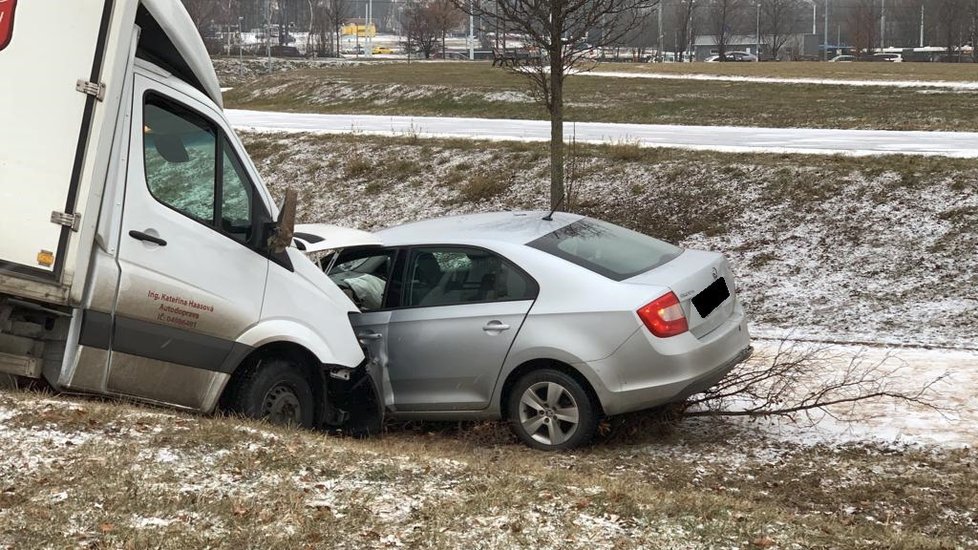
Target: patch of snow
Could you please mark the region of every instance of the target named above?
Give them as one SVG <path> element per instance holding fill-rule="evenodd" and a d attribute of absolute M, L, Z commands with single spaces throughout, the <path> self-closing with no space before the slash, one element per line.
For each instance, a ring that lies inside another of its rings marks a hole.
<path fill-rule="evenodd" d="M 597 77 L 641 79 L 709 81 L 775 84 L 874 87 L 909 88 L 921 88 L 942 89 L 960 91 L 978 91 L 978 81 L 949 81 L 903 80 L 833 79 L 797 77 L 771 77 L 724 75 L 641 72 L 595 71 L 581 71 L 574 74 Z"/>
<path fill-rule="evenodd" d="M 721 152 L 786 153 L 862 156 L 891 154 L 964 158 L 978 158 L 978 132 L 946 132 L 855 130 L 692 126 L 564 121 L 565 139 L 582 143 L 605 144 L 633 144 L 643 147 L 662 147 Z M 381 136 L 410 136 L 422 138 L 441 138 L 536 142 L 549 141 L 550 121 L 537 120 L 294 113 L 227 109 L 226 114 L 236 129 L 252 132 L 288 132 L 334 134 L 357 134 Z"/>
<path fill-rule="evenodd" d="M 138 529 L 164 528 L 169 526 L 179 520 L 173 519 L 169 519 L 154 517 L 143 517 L 135 514 L 130 521 L 133 528 Z"/>

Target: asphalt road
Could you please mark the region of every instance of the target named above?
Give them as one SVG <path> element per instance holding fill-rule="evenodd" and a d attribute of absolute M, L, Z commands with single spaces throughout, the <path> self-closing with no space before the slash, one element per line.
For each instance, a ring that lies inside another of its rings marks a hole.
<path fill-rule="evenodd" d="M 978 132 L 958 132 L 894 131 L 690 126 L 580 122 L 567 122 L 564 129 L 566 139 L 586 143 L 634 143 L 648 147 L 671 147 L 710 151 L 872 155 L 902 154 L 978 158 Z M 548 121 L 530 120 L 294 113 L 232 110 L 226 112 L 233 125 L 240 130 L 283 132 L 358 133 L 373 135 L 435 137 L 513 141 L 549 141 L 550 130 Z"/>

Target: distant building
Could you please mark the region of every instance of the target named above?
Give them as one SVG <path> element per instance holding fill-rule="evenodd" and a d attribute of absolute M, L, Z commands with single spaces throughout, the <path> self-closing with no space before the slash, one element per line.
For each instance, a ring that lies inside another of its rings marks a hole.
<path fill-rule="evenodd" d="M 766 44 L 767 38 L 762 35 L 758 44 L 758 37 L 754 35 L 732 35 L 727 38 L 726 47 L 726 52 L 739 51 L 743 51 L 762 58 L 766 57 L 770 52 L 770 47 Z M 694 40 L 693 45 L 693 59 L 696 61 L 703 61 L 712 56 L 720 54 L 716 35 L 697 35 Z"/>

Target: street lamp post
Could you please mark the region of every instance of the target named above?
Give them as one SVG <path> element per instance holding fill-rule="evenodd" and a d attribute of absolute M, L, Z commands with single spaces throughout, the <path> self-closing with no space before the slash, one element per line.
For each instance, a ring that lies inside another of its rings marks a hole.
<path fill-rule="evenodd" d="M 919 47 L 923 48 L 925 44 L 924 36 L 925 14 L 925 6 L 922 2 L 921 7 L 920 22 L 920 26 Z M 978 46 L 977 44 L 972 46 Z"/>
<path fill-rule="evenodd" d="M 244 71 L 243 60 L 243 47 L 244 43 L 243 36 L 243 23 L 244 17 L 239 15 L 238 22 L 238 35 L 239 57 L 239 67 L 242 75 Z"/>
<path fill-rule="evenodd" d="M 827 61 L 828 57 L 828 49 L 829 15 L 829 0 L 825 0 L 824 11 L 823 45 L 823 61 Z"/>
<path fill-rule="evenodd" d="M 885 47 L 886 19 L 886 15 L 885 0 L 881 0 L 880 27 L 880 51 L 884 51 Z"/>
<path fill-rule="evenodd" d="M 761 51 L 760 21 L 760 1 L 756 1 L 756 50 L 755 52 L 758 62 L 760 61 Z"/>
<path fill-rule="evenodd" d="M 656 60 L 663 63 L 665 60 L 663 50 L 663 39 L 664 41 L 663 28 L 662 7 L 661 4 L 656 8 L 657 12 L 658 33 L 657 40 L 657 49 Z"/>

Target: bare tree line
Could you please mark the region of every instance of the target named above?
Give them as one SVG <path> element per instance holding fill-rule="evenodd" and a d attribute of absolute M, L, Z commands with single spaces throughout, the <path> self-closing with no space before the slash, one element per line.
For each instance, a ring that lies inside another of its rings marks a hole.
<path fill-rule="evenodd" d="M 975 44 L 978 33 L 978 0 L 661 0 L 661 12 L 651 9 L 626 33 L 620 33 L 618 46 L 674 52 L 677 59 L 685 58 L 697 36 L 713 36 L 718 53 L 725 52 L 732 36 L 759 36 L 759 42 L 766 44 L 771 58 L 790 58 L 786 46 L 814 29 L 819 45 L 828 37 L 828 44 L 849 46 L 860 53 L 884 47 L 933 46 L 947 48 L 950 53 L 962 46 Z M 260 28 L 267 25 L 292 24 L 294 29 L 312 32 L 315 51 L 328 55 L 338 50 L 337 32 L 344 21 L 363 15 L 364 0 L 182 0 L 203 33 L 206 26 Z M 463 11 L 473 11 L 469 1 L 456 1 L 456 10 L 446 6 L 454 0 L 406 0 L 394 5 L 378 0 L 375 9 L 387 14 L 374 18 L 377 24 L 395 26 L 406 35 L 409 46 L 421 55 L 432 56 L 449 33 L 464 29 L 465 23 Z M 500 26 L 492 8 L 484 8 L 487 17 L 479 17 L 476 32 L 491 32 Z M 586 33 L 590 42 L 607 30 L 607 21 L 599 21 Z M 472 5 L 495 5 L 492 0 L 483 0 Z M 504 22 L 502 27 L 509 29 L 514 26 Z M 825 14 L 826 7 L 829 13 L 827 28 Z M 433 31 L 437 36 L 424 36 Z M 557 2 L 544 0 L 541 4 Z"/>
<path fill-rule="evenodd" d="M 978 34 L 978 0 L 662 0 L 664 27 L 661 49 L 674 52 L 677 60 L 684 60 L 697 37 L 711 37 L 718 53 L 726 53 L 732 37 L 757 37 L 768 49 L 768 55 L 773 58 L 791 58 L 786 46 L 800 40 L 803 35 L 815 34 L 817 44 L 850 46 L 860 53 L 886 47 L 908 48 L 926 46 L 947 48 L 949 52 L 963 46 L 974 45 Z M 826 6 L 829 14 L 826 26 Z"/>

